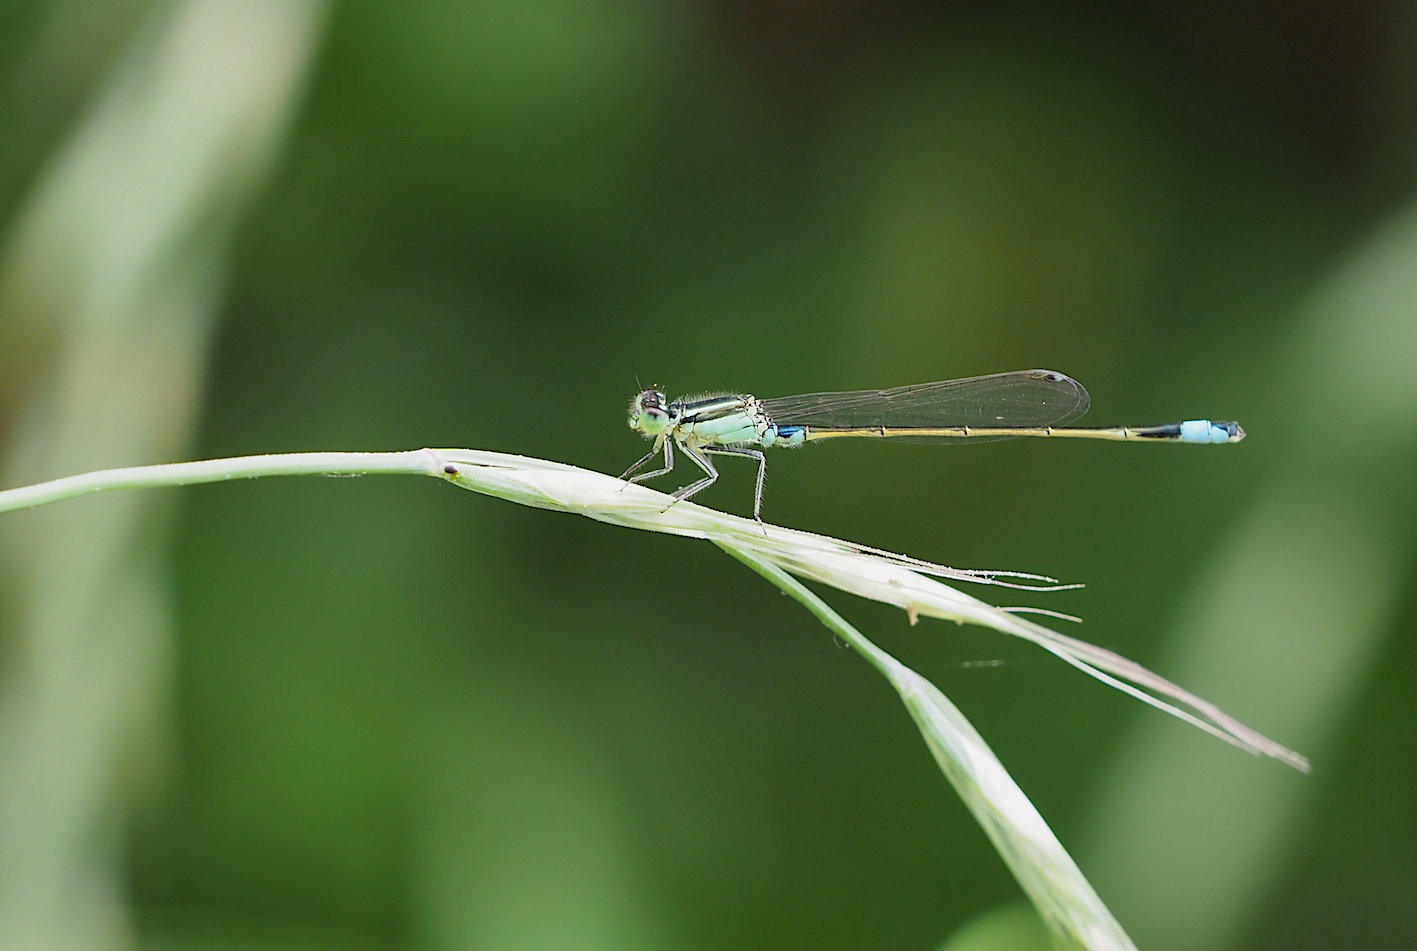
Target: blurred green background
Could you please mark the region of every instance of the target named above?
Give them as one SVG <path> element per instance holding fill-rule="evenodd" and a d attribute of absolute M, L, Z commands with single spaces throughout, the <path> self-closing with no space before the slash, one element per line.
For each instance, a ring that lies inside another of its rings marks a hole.
<path fill-rule="evenodd" d="M 1027 441 L 964 449 L 839 444 L 771 458 L 765 518 L 954 565 L 1039 571 L 1088 584 L 1082 592 L 1002 598 L 1085 616 L 1079 635 L 1142 661 L 1315 760 L 1311 777 L 1249 758 L 993 633 L 927 622 L 832 593 L 850 620 L 944 689 L 987 737 L 1140 946 L 1153 949 L 1417 946 L 1413 465 L 1417 451 L 1417 9 L 1399 3 L 1221 3 L 615 0 L 317 5 L 313 0 L 12 0 L 0 7 L 0 464 L 6 486 L 108 465 L 274 451 L 462 446 L 539 455 L 618 474 L 644 450 L 623 420 L 638 379 L 678 394 L 720 388 L 773 396 L 1049 366 L 1088 384 L 1096 424 L 1235 417 L 1251 438 L 1228 450 Z M 0 520 L 0 947 L 8 949 L 895 949 L 1042 948 L 1006 869 L 941 777 L 891 690 L 803 611 L 709 546 L 526 509 L 415 480 L 278 480 L 80 501 Z M 730 464 L 704 504 L 750 512 L 752 468 Z"/>

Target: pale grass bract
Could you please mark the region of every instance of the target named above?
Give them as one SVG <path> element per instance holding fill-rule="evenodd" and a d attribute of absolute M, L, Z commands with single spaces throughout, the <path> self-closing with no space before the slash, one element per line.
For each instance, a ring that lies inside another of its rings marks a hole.
<path fill-rule="evenodd" d="M 0 513 L 114 489 L 161 487 L 285 475 L 343 476 L 393 474 L 432 476 L 479 493 L 530 506 L 582 515 L 607 523 L 711 541 L 800 602 L 882 674 L 901 697 L 941 769 L 981 825 L 1062 947 L 1094 949 L 1130 948 L 1134 946 L 1026 796 L 966 719 L 936 687 L 868 640 L 798 579 L 812 581 L 905 610 L 912 624 L 923 616 L 985 626 L 1029 641 L 1096 678 L 1251 753 L 1272 757 L 1307 772 L 1307 760 L 1228 716 L 1209 703 L 1123 657 L 1019 617 L 1016 609 L 995 607 L 937 579 L 1037 590 L 1067 588 L 1046 577 L 1018 572 L 955 569 L 834 538 L 758 522 L 685 502 L 668 507 L 669 495 L 593 471 L 546 460 L 486 451 L 424 449 L 389 453 L 303 453 L 242 457 L 98 471 L 0 492 Z"/>

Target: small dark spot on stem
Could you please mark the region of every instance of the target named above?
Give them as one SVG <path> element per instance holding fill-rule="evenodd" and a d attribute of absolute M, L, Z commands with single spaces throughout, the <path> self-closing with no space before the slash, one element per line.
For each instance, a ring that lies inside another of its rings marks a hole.
<path fill-rule="evenodd" d="M 447 464 L 443 469 L 444 473 L 450 475 L 458 475 L 458 470 L 456 466 L 451 464 Z"/>

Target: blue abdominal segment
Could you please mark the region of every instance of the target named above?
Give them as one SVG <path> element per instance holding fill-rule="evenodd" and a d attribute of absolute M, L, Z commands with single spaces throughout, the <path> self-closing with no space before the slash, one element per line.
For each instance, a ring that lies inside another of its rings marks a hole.
<path fill-rule="evenodd" d="M 1227 426 L 1214 423 L 1209 420 L 1188 420 L 1180 424 L 1180 438 L 1182 442 L 1204 444 L 1219 444 L 1229 442 L 1236 434 L 1229 430 L 1234 424 Z"/>
<path fill-rule="evenodd" d="M 763 436 L 761 441 L 764 447 L 780 446 L 790 448 L 799 446 L 805 441 L 806 433 L 806 428 L 802 426 L 786 425 L 780 426 L 772 425 Z"/>

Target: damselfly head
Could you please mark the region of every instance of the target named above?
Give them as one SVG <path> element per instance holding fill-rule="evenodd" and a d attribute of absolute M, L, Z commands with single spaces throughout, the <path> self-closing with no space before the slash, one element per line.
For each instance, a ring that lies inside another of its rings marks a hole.
<path fill-rule="evenodd" d="M 640 392 L 630 403 L 628 424 L 630 428 L 650 437 L 659 436 L 667 429 L 670 421 L 666 397 L 663 392 L 653 389 L 647 389 Z"/>

